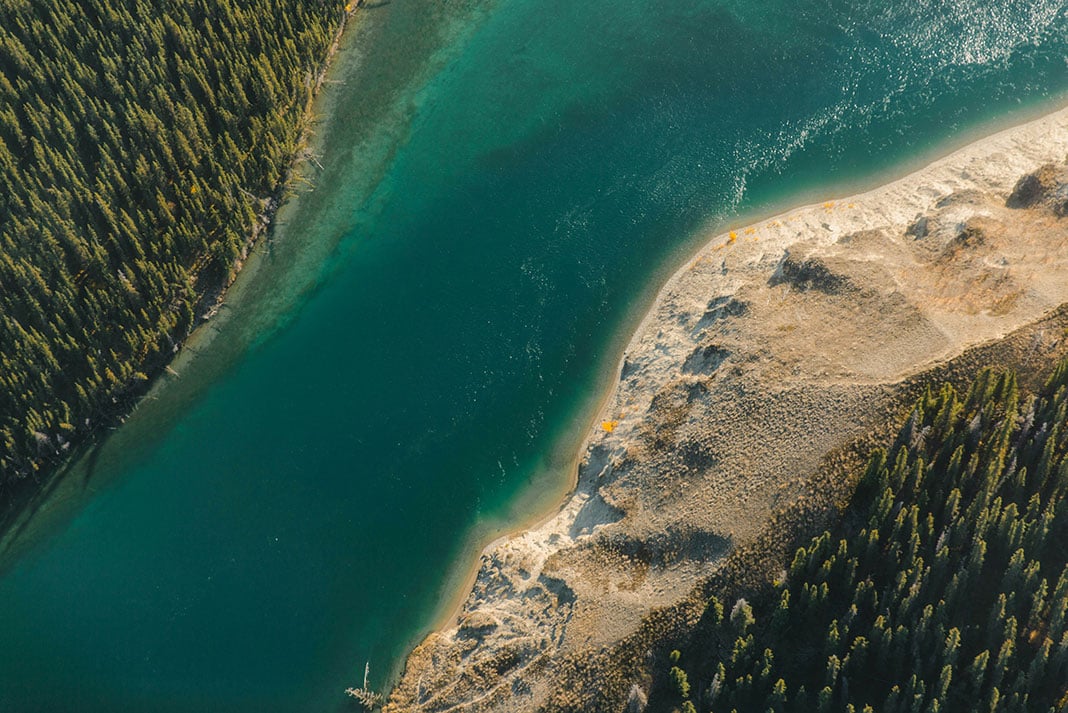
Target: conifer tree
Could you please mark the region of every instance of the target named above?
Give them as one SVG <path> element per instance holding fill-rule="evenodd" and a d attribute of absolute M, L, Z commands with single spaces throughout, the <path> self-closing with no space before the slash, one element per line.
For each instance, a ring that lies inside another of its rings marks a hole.
<path fill-rule="evenodd" d="M 306 79 L 318 73 L 344 13 L 344 0 L 208 0 L 192 3 L 129 0 L 53 0 L 0 3 L 0 424 L 0 485 L 28 475 L 61 456 L 69 443 L 143 387 L 144 376 L 161 367 L 193 325 L 201 298 L 226 280 L 253 230 L 254 218 L 280 183 L 297 144 L 311 88 Z"/>
<path fill-rule="evenodd" d="M 783 580 L 739 599 L 728 622 L 707 615 L 699 626 L 710 628 L 691 638 L 712 647 L 686 652 L 689 680 L 712 681 L 704 710 L 843 711 L 1061 711 L 1068 700 L 1068 550 L 1064 545 L 1068 522 L 1068 430 L 1068 361 L 1064 362 L 1038 396 L 1022 398 L 1012 374 L 982 373 L 964 398 L 951 389 L 930 390 L 917 403 L 890 453 L 874 453 L 842 521 L 794 552 Z"/>

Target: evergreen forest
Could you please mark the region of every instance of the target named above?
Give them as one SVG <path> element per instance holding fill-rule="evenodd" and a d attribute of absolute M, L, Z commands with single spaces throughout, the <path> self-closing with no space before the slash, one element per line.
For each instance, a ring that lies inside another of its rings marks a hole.
<path fill-rule="evenodd" d="M 227 283 L 244 248 L 274 207 L 282 181 L 296 153 L 311 96 L 346 9 L 343 0 L 0 0 L 0 487 L 43 468 L 102 419 L 120 413 L 153 373 L 167 362 L 215 292 Z"/>
<path fill-rule="evenodd" d="M 890 451 L 875 452 L 840 523 L 799 548 L 776 581 L 747 598 L 711 599 L 701 621 L 665 664 L 658 709 L 692 712 L 825 712 L 936 713 L 940 711 L 1037 712 L 1068 711 L 1068 362 L 1061 364 L 1038 398 L 1020 397 L 1014 375 L 983 372 L 965 397 L 948 387 L 922 397 Z"/>

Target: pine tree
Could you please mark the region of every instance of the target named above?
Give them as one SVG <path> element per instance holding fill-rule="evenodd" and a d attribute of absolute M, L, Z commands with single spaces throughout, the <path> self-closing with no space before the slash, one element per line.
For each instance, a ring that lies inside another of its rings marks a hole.
<path fill-rule="evenodd" d="M 144 387 L 142 377 L 161 367 L 170 352 L 162 346 L 180 342 L 194 324 L 193 309 L 202 295 L 225 280 L 253 228 L 254 212 L 240 191 L 266 195 L 280 184 L 286 163 L 295 152 L 308 92 L 304 77 L 318 72 L 343 14 L 344 0 L 284 0 L 250 5 L 228 0 L 158 4 L 147 0 L 83 1 L 0 3 L 0 286 L 0 342 L 5 359 L 0 387 L 0 487 L 62 457 L 57 444 L 77 437 Z"/>
<path fill-rule="evenodd" d="M 1064 362 L 1038 397 L 1021 399 L 1013 376 L 983 373 L 963 400 L 952 390 L 929 391 L 914 408 L 889 458 L 877 451 L 861 478 L 852 503 L 839 523 L 795 551 L 783 582 L 739 599 L 727 624 L 719 612 L 701 620 L 719 633 L 694 637 L 694 641 L 735 641 L 731 651 L 693 652 L 688 669 L 703 677 L 702 660 L 716 662 L 709 698 L 715 709 L 806 711 L 848 711 L 1057 710 L 1068 698 L 1068 631 L 1068 553 L 1062 543 L 1068 531 L 1068 437 L 1068 364 Z M 788 696 L 787 680 L 798 687 Z"/>

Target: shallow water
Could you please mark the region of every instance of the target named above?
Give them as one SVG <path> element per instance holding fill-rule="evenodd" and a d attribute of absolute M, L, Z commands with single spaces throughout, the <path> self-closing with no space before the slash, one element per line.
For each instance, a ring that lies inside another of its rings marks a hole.
<path fill-rule="evenodd" d="M 1068 88 L 1066 2 L 680 0 L 662 7 L 632 0 L 608 2 L 399 0 L 364 12 L 320 105 L 319 162 L 280 217 L 280 230 L 209 331 L 198 338 L 172 378 L 71 477 L 62 497 L 7 560 L 0 581 L 0 708 L 21 711 L 286 711 L 342 708 L 344 686 L 360 683 L 365 660 L 380 685 L 435 614 L 448 575 L 474 527 L 493 528 L 520 495 L 539 488 L 551 502 L 615 360 L 627 327 L 667 268 L 707 227 L 731 224 L 739 215 L 872 181 L 948 146 L 977 127 L 1059 102 Z"/>

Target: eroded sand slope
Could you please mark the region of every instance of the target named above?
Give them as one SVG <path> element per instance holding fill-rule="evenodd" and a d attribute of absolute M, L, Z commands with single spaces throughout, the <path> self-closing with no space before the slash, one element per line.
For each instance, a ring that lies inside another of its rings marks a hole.
<path fill-rule="evenodd" d="M 863 195 L 801 209 L 713 239 L 667 283 L 625 352 L 619 383 L 585 449 L 576 490 L 557 515 L 538 528 L 487 548 L 473 589 L 454 627 L 432 634 L 412 655 L 387 711 L 535 711 L 555 690 L 554 662 L 567 654 L 598 651 L 633 633 L 650 610 L 682 600 L 714 570 L 726 551 L 755 540 L 773 509 L 794 499 L 825 453 L 849 443 L 886 416 L 899 383 L 976 345 L 995 341 L 1068 301 L 1068 114 L 1068 109 L 969 146 L 909 177 Z M 1044 335 L 1037 351 L 1066 336 Z"/>

